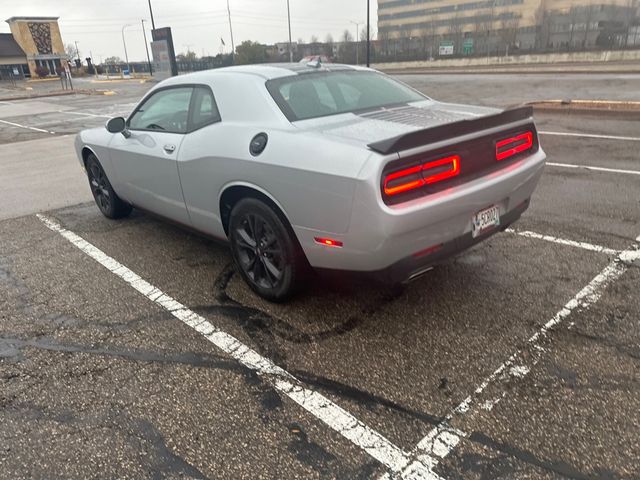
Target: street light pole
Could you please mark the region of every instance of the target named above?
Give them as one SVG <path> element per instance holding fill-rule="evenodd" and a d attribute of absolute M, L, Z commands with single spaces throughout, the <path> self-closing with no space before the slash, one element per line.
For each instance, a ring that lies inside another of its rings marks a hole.
<path fill-rule="evenodd" d="M 125 57 L 129 74 L 130 75 L 131 75 L 131 71 L 129 63 L 128 55 L 127 50 L 125 37 L 124 32 L 125 28 L 131 26 L 130 24 L 127 24 L 122 27 L 122 36 L 125 54 Z"/>
<path fill-rule="evenodd" d="M 141 20 L 144 38 L 146 53 L 148 61 L 150 76 L 153 76 L 152 64 L 150 58 L 147 40 L 144 22 L 146 21 L 143 19 Z"/>
<path fill-rule="evenodd" d="M 366 65 L 369 69 L 370 65 L 370 13 L 370 0 L 367 0 L 367 61 Z"/>
<path fill-rule="evenodd" d="M 152 25 L 152 29 L 155 30 L 155 25 L 153 13 L 151 4 L 151 0 L 148 0 L 149 7 L 151 20 Z"/>
<path fill-rule="evenodd" d="M 233 33 L 232 27 L 231 14 L 229 2 L 229 0 L 227 0 L 228 17 L 230 33 L 231 38 L 232 54 L 232 64 L 235 64 L 235 49 Z"/>
<path fill-rule="evenodd" d="M 292 44 L 291 23 L 290 8 L 290 4 L 289 0 L 287 0 L 288 25 L 289 37 L 289 57 L 290 63 L 293 63 L 293 55 Z"/>
<path fill-rule="evenodd" d="M 356 65 L 360 64 L 359 63 L 359 23 L 352 21 L 349 22 L 355 25 L 356 25 L 356 35 L 355 39 L 356 43 Z"/>

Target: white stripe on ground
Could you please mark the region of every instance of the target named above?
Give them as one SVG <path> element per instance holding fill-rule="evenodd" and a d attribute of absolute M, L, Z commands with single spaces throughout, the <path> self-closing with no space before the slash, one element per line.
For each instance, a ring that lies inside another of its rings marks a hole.
<path fill-rule="evenodd" d="M 590 251 L 607 254 L 613 256 L 620 254 L 621 250 L 616 250 L 605 247 L 584 242 L 573 241 L 548 235 L 544 235 L 529 231 L 520 231 L 508 228 L 506 232 L 521 236 L 527 238 L 542 240 L 558 244 L 579 248 Z"/>
<path fill-rule="evenodd" d="M 59 113 L 74 115 L 83 116 L 93 117 L 102 118 L 112 118 L 108 115 L 103 115 L 80 112 L 77 112 L 60 110 Z"/>
<path fill-rule="evenodd" d="M 16 127 L 20 128 L 27 129 L 39 132 L 51 134 L 55 134 L 55 132 L 50 131 L 34 127 L 28 126 L 23 125 L 3 120 L 0 120 L 0 123 L 2 123 Z"/>
<path fill-rule="evenodd" d="M 113 273 L 150 300 L 165 309 L 182 322 L 195 330 L 220 349 L 234 358 L 248 368 L 255 371 L 277 390 L 285 395 L 392 471 L 399 472 L 406 468 L 409 462 L 409 455 L 380 434 L 364 424 L 348 412 L 319 393 L 306 387 L 296 378 L 232 336 L 222 331 L 202 317 L 146 281 L 137 274 L 79 236 L 63 227 L 56 221 L 38 213 L 37 217 L 51 230 L 59 234 L 84 253 Z M 437 476 L 431 474 L 429 465 L 417 465 L 420 471 L 425 472 L 423 478 L 431 480 L 438 480 Z"/>
<path fill-rule="evenodd" d="M 558 136 L 562 136 L 584 138 L 601 139 L 623 141 L 640 141 L 640 137 L 633 137 L 619 136 L 605 135 L 595 134 L 577 133 L 559 132 L 547 131 L 539 131 L 538 133 L 543 135 Z"/>
<path fill-rule="evenodd" d="M 601 167 L 581 165 L 568 164 L 548 162 L 547 161 L 546 165 L 554 167 L 566 168 L 577 169 L 583 169 L 595 171 L 614 173 L 628 174 L 635 175 L 640 175 L 640 171 L 632 170 L 616 169 Z"/>
<path fill-rule="evenodd" d="M 481 396 L 490 386 L 508 383 L 525 377 L 538 362 L 544 350 L 541 344 L 551 330 L 557 327 L 576 309 L 587 309 L 598 301 L 607 287 L 621 277 L 632 262 L 640 262 L 640 251 L 635 244 L 633 248 L 622 252 L 596 276 L 573 298 L 532 336 L 527 341 L 524 347 L 512 355 L 507 361 L 502 364 L 477 387 L 473 393 L 466 398 L 447 415 L 440 425 L 431 430 L 418 444 L 411 453 L 415 461 L 424 464 L 428 461 L 432 471 L 437 465 L 435 458 L 445 459 L 468 434 L 452 427 L 452 422 L 465 416 L 475 414 L 477 409 L 490 410 L 506 396 L 506 388 L 499 388 L 498 392 L 481 400 Z M 410 469 L 411 465 L 399 475 L 404 479 L 418 479 Z M 390 479 L 392 475 L 386 474 L 381 479 Z"/>

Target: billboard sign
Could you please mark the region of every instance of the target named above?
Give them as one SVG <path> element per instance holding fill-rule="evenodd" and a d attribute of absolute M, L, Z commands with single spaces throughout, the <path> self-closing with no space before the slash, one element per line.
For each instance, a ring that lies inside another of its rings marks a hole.
<path fill-rule="evenodd" d="M 162 63 L 168 56 L 169 66 L 169 75 L 174 76 L 178 75 L 178 71 L 171 29 L 169 26 L 152 30 L 152 39 L 153 37 L 152 47 L 154 62 L 156 64 Z M 157 46 L 158 52 L 161 57 L 157 57 L 153 46 L 158 42 L 163 42 L 162 46 Z"/>
<path fill-rule="evenodd" d="M 463 54 L 466 55 L 472 55 L 474 52 L 474 39 L 472 38 L 466 38 L 463 43 Z"/>
<path fill-rule="evenodd" d="M 172 76 L 171 61 L 169 47 L 166 40 L 151 41 L 151 45 L 153 60 L 153 69 L 155 77 L 160 80 L 168 78 Z"/>
<path fill-rule="evenodd" d="M 441 42 L 439 46 L 439 56 L 450 56 L 454 54 L 454 42 L 450 41 L 444 41 L 446 42 Z"/>

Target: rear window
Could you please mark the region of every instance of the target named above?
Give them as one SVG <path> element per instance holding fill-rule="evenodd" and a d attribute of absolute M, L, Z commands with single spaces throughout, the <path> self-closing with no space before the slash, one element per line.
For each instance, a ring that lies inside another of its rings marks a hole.
<path fill-rule="evenodd" d="M 339 72 L 321 72 L 287 77 L 270 80 L 266 83 L 267 88 L 282 111 L 290 121 L 302 120 L 398 105 L 425 100 L 426 97 L 387 76 L 375 72 L 365 71 L 341 71 Z"/>

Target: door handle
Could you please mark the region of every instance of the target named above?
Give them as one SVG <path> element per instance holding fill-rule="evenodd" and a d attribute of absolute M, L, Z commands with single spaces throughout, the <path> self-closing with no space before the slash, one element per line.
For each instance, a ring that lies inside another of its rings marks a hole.
<path fill-rule="evenodd" d="M 175 151 L 176 147 L 177 146 L 170 144 L 168 144 L 163 147 L 166 153 L 172 153 Z"/>

